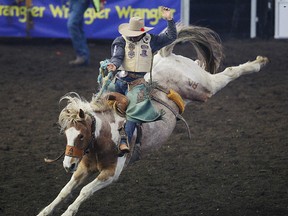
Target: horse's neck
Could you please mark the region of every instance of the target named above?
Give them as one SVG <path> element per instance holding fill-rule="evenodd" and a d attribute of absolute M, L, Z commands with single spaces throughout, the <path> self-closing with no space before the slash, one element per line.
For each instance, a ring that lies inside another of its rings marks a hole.
<path fill-rule="evenodd" d="M 126 119 L 122 117 L 117 114 L 112 110 L 108 111 L 102 112 L 95 112 L 96 123 L 95 132 L 96 134 L 94 135 L 99 136 L 101 132 L 102 131 L 111 132 L 111 138 L 113 142 L 114 142 L 116 146 L 119 139 L 119 132 L 118 130 L 121 126 L 125 120 Z"/>

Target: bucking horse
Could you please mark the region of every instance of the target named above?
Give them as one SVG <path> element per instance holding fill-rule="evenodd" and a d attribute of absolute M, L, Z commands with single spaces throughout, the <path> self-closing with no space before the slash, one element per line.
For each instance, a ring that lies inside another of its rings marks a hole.
<path fill-rule="evenodd" d="M 178 38 L 173 43 L 161 49 L 158 53 L 154 55 L 152 71 L 145 76 L 145 82 L 151 84 L 148 96 L 154 108 L 162 113 L 161 118 L 156 121 L 141 124 L 134 133 L 130 146 L 131 152 L 119 158 L 117 146 L 121 137 L 120 129 L 125 122 L 125 108 L 121 107 L 121 103 L 114 98 L 107 92 L 100 96 L 93 95 L 89 102 L 75 93 L 69 93 L 63 96 L 59 101 L 66 101 L 67 105 L 61 112 L 59 116 L 59 123 L 61 130 L 66 135 L 67 143 L 63 165 L 66 171 L 73 173 L 70 180 L 51 203 L 37 215 L 52 215 L 54 210 L 70 195 L 72 191 L 82 184 L 87 177 L 95 174 L 96 178 L 83 187 L 78 196 L 62 215 L 68 216 L 76 214 L 81 204 L 89 198 L 97 191 L 109 185 L 117 180 L 124 169 L 132 162 L 144 156 L 147 152 L 159 149 L 172 133 L 178 120 L 183 120 L 190 136 L 189 127 L 182 115 L 187 104 L 196 101 L 204 102 L 232 81 L 243 75 L 259 72 L 269 61 L 267 57 L 257 56 L 255 60 L 236 66 L 229 67 L 220 72 L 219 71 L 223 54 L 221 42 L 218 35 L 210 29 L 203 27 L 177 25 Z M 194 46 L 186 46 L 198 56 L 195 60 L 173 53 L 173 49 L 177 43 L 190 43 Z M 114 108 L 118 102 L 119 107 Z"/>

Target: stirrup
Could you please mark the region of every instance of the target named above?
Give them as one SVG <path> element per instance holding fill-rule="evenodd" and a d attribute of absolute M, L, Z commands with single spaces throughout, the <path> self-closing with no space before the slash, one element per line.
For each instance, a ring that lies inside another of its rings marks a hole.
<path fill-rule="evenodd" d="M 125 143 L 120 143 L 119 145 L 118 152 L 118 156 L 121 157 L 125 155 L 126 153 L 130 153 L 130 151 L 129 146 Z M 121 150 L 121 145 L 123 147 Z"/>
<path fill-rule="evenodd" d="M 129 153 L 130 151 L 129 146 L 125 143 L 121 143 L 119 146 L 119 151 L 126 153 Z"/>

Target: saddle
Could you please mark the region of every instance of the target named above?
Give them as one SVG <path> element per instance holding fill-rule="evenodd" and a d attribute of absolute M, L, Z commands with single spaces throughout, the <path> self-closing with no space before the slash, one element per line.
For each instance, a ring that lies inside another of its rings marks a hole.
<path fill-rule="evenodd" d="M 125 117 L 126 113 L 126 109 L 127 109 L 129 103 L 129 99 L 124 95 L 120 93 L 116 92 L 110 92 L 106 94 L 104 98 L 107 100 L 108 105 L 112 107 L 117 113 L 119 115 L 123 117 Z"/>
<path fill-rule="evenodd" d="M 108 92 L 110 93 L 106 93 L 105 97 L 104 97 L 110 107 L 112 107 L 117 113 L 119 115 L 123 117 L 127 116 L 126 115 L 126 110 L 129 104 L 129 100 L 128 97 L 120 93 L 116 92 Z M 167 95 L 167 97 L 171 100 L 177 105 L 179 109 L 179 113 L 182 114 L 184 111 L 185 107 L 184 102 L 182 98 L 178 93 L 171 89 L 167 92 L 168 91 L 164 91 Z M 130 84 L 129 86 L 131 90 L 133 87 L 143 83 L 143 80 L 140 79 L 140 81 L 134 80 L 138 82 L 134 82 L 128 84 Z M 160 88 L 158 87 L 159 90 L 163 91 L 163 88 Z M 155 101 L 155 97 L 151 97 L 154 99 Z"/>

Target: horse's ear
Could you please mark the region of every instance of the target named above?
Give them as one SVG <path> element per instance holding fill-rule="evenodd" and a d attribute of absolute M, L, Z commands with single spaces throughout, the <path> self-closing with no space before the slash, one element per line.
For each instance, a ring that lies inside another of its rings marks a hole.
<path fill-rule="evenodd" d="M 78 114 L 81 119 L 84 119 L 85 118 L 85 114 L 83 110 L 81 108 L 79 111 L 79 114 Z"/>

